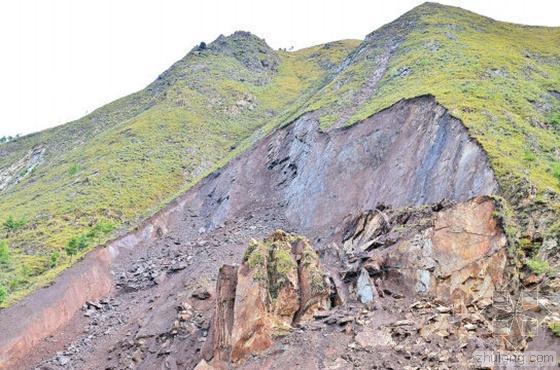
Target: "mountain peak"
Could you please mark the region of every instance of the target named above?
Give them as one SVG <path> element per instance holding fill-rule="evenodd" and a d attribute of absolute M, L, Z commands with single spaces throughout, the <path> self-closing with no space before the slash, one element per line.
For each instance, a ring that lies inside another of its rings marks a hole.
<path fill-rule="evenodd" d="M 228 36 L 221 35 L 215 40 L 208 45 L 202 43 L 194 50 L 197 52 L 203 52 L 206 50 L 234 57 L 244 64 L 244 65 L 252 70 L 269 70 L 276 71 L 280 61 L 274 50 L 267 44 L 265 40 L 258 37 L 250 32 L 239 30 Z"/>

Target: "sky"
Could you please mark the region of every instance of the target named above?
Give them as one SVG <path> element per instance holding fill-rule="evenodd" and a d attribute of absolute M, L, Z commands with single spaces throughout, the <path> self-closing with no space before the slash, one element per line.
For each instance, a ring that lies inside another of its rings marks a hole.
<path fill-rule="evenodd" d="M 143 88 L 201 41 L 210 42 L 221 34 L 228 35 L 237 30 L 249 31 L 264 39 L 273 48 L 301 48 L 336 40 L 352 38 L 363 39 L 365 35 L 398 17 L 423 1 L 405 0 L 378 1 L 370 0 L 206 0 L 200 1 L 148 0 L 1 0 L 0 5 L 0 80 L 2 85 L 0 89 L 0 136 L 31 133 L 77 119 L 107 103 Z M 560 26 L 560 2 L 553 0 L 443 0 L 439 3 L 458 6 L 499 20 L 533 25 Z"/>

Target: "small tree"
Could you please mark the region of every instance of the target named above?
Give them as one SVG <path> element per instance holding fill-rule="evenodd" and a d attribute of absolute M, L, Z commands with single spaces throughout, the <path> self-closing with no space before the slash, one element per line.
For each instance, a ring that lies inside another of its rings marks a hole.
<path fill-rule="evenodd" d="M 79 235 L 81 236 L 74 237 L 70 240 L 65 248 L 66 253 L 70 256 L 76 255 L 79 251 L 86 249 L 89 245 L 89 239 L 87 235 Z"/>
<path fill-rule="evenodd" d="M 78 250 L 76 245 L 70 243 L 66 245 L 65 250 L 66 254 L 71 257 L 77 254 Z"/>
<path fill-rule="evenodd" d="M 107 235 L 112 232 L 116 228 L 115 224 L 109 221 L 102 221 L 98 223 L 97 223 L 95 227 L 91 228 L 86 234 L 87 238 L 92 239 L 98 238 L 97 239 L 97 243 L 101 243 L 101 237 Z"/>

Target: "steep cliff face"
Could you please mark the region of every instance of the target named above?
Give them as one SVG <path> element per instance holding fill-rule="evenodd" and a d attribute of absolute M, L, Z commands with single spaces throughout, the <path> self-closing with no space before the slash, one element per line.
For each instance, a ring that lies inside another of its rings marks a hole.
<path fill-rule="evenodd" d="M 403 101 L 350 127 L 325 133 L 319 130 L 317 121 L 312 114 L 304 115 L 291 124 L 275 132 L 220 172 L 203 182 L 204 191 L 199 192 L 210 196 L 197 198 L 203 213 L 207 214 L 211 221 L 209 228 L 222 224 L 225 220 L 252 203 L 277 201 L 291 222 L 308 233 L 319 234 L 326 229 L 331 228 L 348 214 L 374 208 L 381 203 L 395 207 L 433 203 L 446 199 L 461 201 L 477 195 L 494 194 L 499 188 L 482 148 L 471 139 L 462 123 L 451 115 L 429 95 Z"/>

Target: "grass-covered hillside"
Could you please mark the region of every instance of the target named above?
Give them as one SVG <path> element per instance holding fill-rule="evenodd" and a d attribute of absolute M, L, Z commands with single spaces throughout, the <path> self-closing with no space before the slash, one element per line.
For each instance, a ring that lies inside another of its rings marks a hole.
<path fill-rule="evenodd" d="M 550 250 L 558 242 L 560 205 L 557 195 L 560 190 L 560 28 L 531 27 L 498 22 L 458 8 L 426 3 L 367 36 L 364 41 L 341 41 L 293 52 L 272 51 L 263 40 L 242 31 L 198 46 L 145 89 L 110 104 L 77 121 L 0 145 L 0 221 L 3 225 L 0 246 L 0 301 L 7 306 L 37 285 L 45 283 L 90 248 L 118 232 L 131 227 L 244 149 L 270 129 L 284 125 L 306 111 L 317 110 L 323 130 L 352 124 L 404 98 L 431 94 L 463 122 L 488 154 L 503 191 L 512 208 L 506 215 L 515 226 L 510 231 L 533 270 L 550 271 L 545 258 L 553 259 Z"/>
<path fill-rule="evenodd" d="M 211 44 L 200 44 L 145 89 L 108 105 L 77 121 L 50 130 L 27 136 L 0 146 L 0 301 L 6 306 L 37 285 L 45 283 L 85 252 L 117 232 L 129 229 L 247 146 L 263 125 L 283 121 L 317 85 L 331 73 L 356 45 L 359 41 L 339 41 L 294 52 L 274 51 L 262 40 L 248 33 L 238 32 L 228 37 L 221 36 Z"/>

